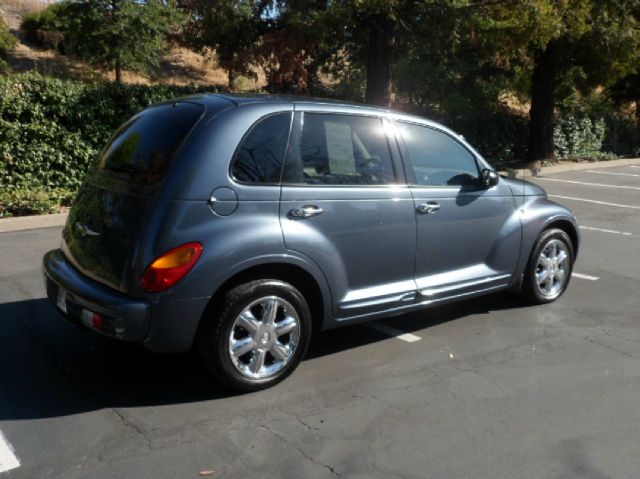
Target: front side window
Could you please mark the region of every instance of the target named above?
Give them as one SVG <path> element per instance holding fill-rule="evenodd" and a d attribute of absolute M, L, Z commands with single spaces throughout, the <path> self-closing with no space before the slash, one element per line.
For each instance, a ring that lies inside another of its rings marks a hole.
<path fill-rule="evenodd" d="M 275 184 L 279 183 L 290 131 L 292 112 L 284 112 L 268 116 L 255 124 L 243 140 L 235 155 L 231 172 L 234 179 L 244 183 L 267 184 Z"/>
<path fill-rule="evenodd" d="M 287 167 L 287 182 L 314 185 L 382 185 L 394 182 L 393 167 L 388 143 L 381 118 L 352 115 L 305 113 L 302 120 L 302 125 L 298 144 L 287 161 L 293 163 Z"/>
<path fill-rule="evenodd" d="M 429 186 L 463 186 L 476 184 L 478 176 L 478 167 L 475 157 L 460 143 L 449 135 L 433 128 L 402 122 L 397 122 L 409 155 L 409 160 L 413 167 L 417 184 Z"/>

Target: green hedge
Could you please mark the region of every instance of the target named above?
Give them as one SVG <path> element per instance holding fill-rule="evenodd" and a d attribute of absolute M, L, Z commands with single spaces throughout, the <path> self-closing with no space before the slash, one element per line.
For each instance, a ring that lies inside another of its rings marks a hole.
<path fill-rule="evenodd" d="M 596 160 L 601 159 L 605 154 L 601 151 L 605 137 L 606 131 L 604 119 L 593 119 L 587 116 L 578 117 L 572 114 L 566 114 L 557 119 L 554 131 L 554 143 L 557 159 L 591 159 Z"/>
<path fill-rule="evenodd" d="M 118 85 L 110 83 L 89 83 L 51 78 L 34 73 L 0 76 L 0 193 L 0 217 L 25 214 L 25 198 L 38 199 L 33 203 L 41 206 L 32 213 L 47 212 L 47 205 L 43 205 L 43 198 L 50 198 L 49 207 L 54 208 L 63 199 L 72 196 L 79 187 L 86 172 L 115 129 L 130 117 L 147 106 L 160 101 L 197 92 L 214 91 L 214 87 L 193 87 L 158 85 Z"/>

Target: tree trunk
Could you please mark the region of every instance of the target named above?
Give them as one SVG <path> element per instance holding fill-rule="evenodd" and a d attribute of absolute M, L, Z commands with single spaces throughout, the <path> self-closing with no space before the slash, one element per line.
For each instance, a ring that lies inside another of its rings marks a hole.
<path fill-rule="evenodd" d="M 118 60 L 116 60 L 115 69 L 115 81 L 118 85 L 123 83 L 123 78 L 121 62 Z"/>
<path fill-rule="evenodd" d="M 391 79 L 391 72 L 392 50 L 394 37 L 393 32 L 393 22 L 386 16 L 384 17 L 377 17 L 371 24 L 369 35 L 369 41 L 367 57 L 367 70 L 365 100 L 366 103 L 380 106 L 388 106 L 390 101 Z"/>
<path fill-rule="evenodd" d="M 228 87 L 229 91 L 233 91 L 235 84 L 236 77 L 235 72 L 233 68 L 229 67 L 228 70 Z"/>
<path fill-rule="evenodd" d="M 530 115 L 529 140 L 527 154 L 527 162 L 532 165 L 542 160 L 551 160 L 555 158 L 553 134 L 554 130 L 554 117 L 557 64 L 557 45 L 551 41 L 544 49 L 537 52 L 534 57 L 534 65 Z"/>
<path fill-rule="evenodd" d="M 636 99 L 635 102 L 635 115 L 636 125 L 640 131 L 640 99 Z"/>
<path fill-rule="evenodd" d="M 118 85 L 123 83 L 123 77 L 122 64 L 119 58 L 118 59 L 116 55 L 115 66 L 115 81 Z M 111 0 L 111 8 L 112 6 L 111 12 L 109 16 L 112 24 L 116 21 L 116 16 L 120 7 L 119 4 L 120 0 Z M 116 45 L 115 52 L 117 56 L 117 54 L 119 49 Z"/>

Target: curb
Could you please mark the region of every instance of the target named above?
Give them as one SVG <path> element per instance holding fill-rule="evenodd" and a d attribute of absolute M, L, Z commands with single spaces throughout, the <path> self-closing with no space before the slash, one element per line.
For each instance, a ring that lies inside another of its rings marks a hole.
<path fill-rule="evenodd" d="M 59 213 L 61 214 L 39 215 L 0 219 L 0 233 L 44 228 L 59 227 L 64 226 L 69 213 Z M 620 166 L 640 165 L 640 158 L 622 159 L 598 162 L 572 163 L 542 167 L 537 175 L 545 175 L 564 172 L 591 169 L 608 168 Z M 523 169 L 505 171 L 499 172 L 509 176 L 516 177 L 522 175 Z"/>
<path fill-rule="evenodd" d="M 59 214 L 39 215 L 0 219 L 0 233 L 35 229 L 57 227 L 64 226 L 68 215 L 67 213 L 61 213 Z"/>
<path fill-rule="evenodd" d="M 568 163 L 560 165 L 546 166 L 540 168 L 534 176 L 538 176 L 573 171 L 608 168 L 635 165 L 640 165 L 640 158 L 634 158 L 630 159 L 623 159 L 593 162 Z M 521 176 L 524 170 L 531 172 L 531 168 L 520 168 L 516 170 L 512 169 L 499 172 L 506 176 L 515 177 Z"/>

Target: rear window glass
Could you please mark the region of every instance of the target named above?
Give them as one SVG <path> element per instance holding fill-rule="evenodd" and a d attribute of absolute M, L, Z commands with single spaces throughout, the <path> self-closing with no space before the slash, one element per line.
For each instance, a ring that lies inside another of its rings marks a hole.
<path fill-rule="evenodd" d="M 203 112 L 203 106 L 194 103 L 178 102 L 177 103 L 152 107 L 135 116 L 119 129 L 103 152 L 98 165 L 98 170 L 107 171 L 135 182 L 150 184 L 160 181 L 169 167 L 175 152 Z"/>

